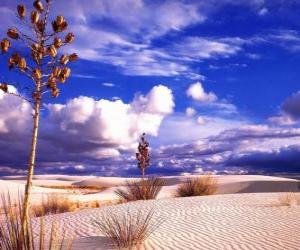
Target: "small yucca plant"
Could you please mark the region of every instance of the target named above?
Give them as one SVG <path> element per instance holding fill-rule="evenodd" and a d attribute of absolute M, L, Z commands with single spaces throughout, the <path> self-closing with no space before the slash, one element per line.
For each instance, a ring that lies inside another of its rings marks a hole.
<path fill-rule="evenodd" d="M 20 198 L 18 199 L 17 206 L 13 203 L 9 194 L 6 196 L 2 194 L 1 199 L 4 213 L 1 218 L 0 223 L 0 249 L 3 250 L 54 250 L 71 249 L 72 241 L 66 242 L 65 239 L 65 233 L 59 233 L 55 225 L 52 225 L 51 230 L 50 237 L 45 238 L 45 231 L 44 222 L 41 217 L 40 224 L 40 229 L 39 236 L 35 238 L 31 222 L 31 219 L 29 219 L 28 224 L 26 231 L 22 230 L 21 224 L 22 212 L 22 199 Z"/>
<path fill-rule="evenodd" d="M 126 183 L 125 190 L 120 188 L 115 191 L 116 195 L 122 200 L 120 201 L 126 202 L 140 200 L 146 200 L 155 199 L 161 190 L 164 184 L 164 180 L 157 178 L 151 178 L 149 179 L 143 179 L 140 181 L 126 181 Z"/>
<path fill-rule="evenodd" d="M 111 212 L 107 213 L 94 222 L 98 227 L 101 233 L 105 235 L 109 239 L 120 249 L 122 248 L 131 249 L 135 246 L 141 245 L 163 222 L 161 219 L 155 219 L 155 221 L 153 217 L 154 213 L 153 210 L 147 211 L 139 211 L 137 212 L 128 210 L 121 215 L 119 213 Z"/>
<path fill-rule="evenodd" d="M 213 176 L 209 175 L 204 175 L 204 176 L 197 178 L 193 178 L 189 179 L 185 182 L 179 185 L 176 191 L 176 196 L 179 197 L 201 196 L 207 195 L 211 195 L 215 193 L 217 189 L 217 182 L 215 178 Z"/>

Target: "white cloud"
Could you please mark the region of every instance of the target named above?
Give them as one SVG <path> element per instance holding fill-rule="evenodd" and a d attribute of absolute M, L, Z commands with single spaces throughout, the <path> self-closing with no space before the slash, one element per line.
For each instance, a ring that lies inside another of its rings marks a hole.
<path fill-rule="evenodd" d="M 81 74 L 72 74 L 72 77 L 78 78 L 89 79 L 96 79 L 97 77 L 93 75 Z"/>
<path fill-rule="evenodd" d="M 102 82 L 102 86 L 109 87 L 115 87 L 115 84 L 113 83 L 108 82 L 104 82 L 103 84 Z"/>
<path fill-rule="evenodd" d="M 180 42 L 175 45 L 173 49 L 175 54 L 182 57 L 187 60 L 206 59 L 217 57 L 226 57 L 237 54 L 241 50 L 241 46 L 247 42 L 245 40 L 235 37 L 231 38 L 217 39 L 201 37 L 187 37 Z"/>
<path fill-rule="evenodd" d="M 195 115 L 196 114 L 196 110 L 195 109 L 191 107 L 187 107 L 185 111 L 185 114 L 189 117 L 191 117 Z"/>
<path fill-rule="evenodd" d="M 197 123 L 200 125 L 204 125 L 206 122 L 206 121 L 203 117 L 199 116 L 197 119 Z"/>
<path fill-rule="evenodd" d="M 136 148 L 136 143 L 140 135 L 144 132 L 151 136 L 157 136 L 162 122 L 166 116 L 173 112 L 174 105 L 173 95 L 171 90 L 165 86 L 159 85 L 152 88 L 148 94 L 144 95 L 138 94 L 132 102 L 126 103 L 121 100 L 112 101 L 103 99 L 97 100 L 91 97 L 83 96 L 71 99 L 64 104 L 49 104 L 45 106 L 47 112 L 43 113 L 41 120 L 39 142 L 39 166 L 47 166 L 50 161 L 52 166 L 60 166 L 64 167 L 73 165 L 72 169 L 86 171 L 81 166 L 94 164 L 98 166 L 99 162 L 108 159 L 120 160 L 123 156 L 123 153 L 130 152 Z M 32 122 L 32 108 L 28 103 L 17 97 L 0 93 L 0 110 L 1 114 L 0 123 L 0 152 L 6 152 L 1 157 L 1 164 L 7 166 L 24 166 L 26 162 Z"/>
<path fill-rule="evenodd" d="M 150 92 L 145 96 L 141 95 L 136 96 L 135 101 L 134 99 L 133 105 L 136 110 L 138 110 L 149 113 L 153 113 L 162 114 L 164 115 L 172 113 L 173 109 L 175 105 L 173 98 L 172 91 L 168 87 L 161 85 L 157 85 L 159 86 L 154 86 Z"/>
<path fill-rule="evenodd" d="M 215 102 L 217 100 L 217 96 L 212 92 L 206 93 L 202 85 L 202 83 L 198 82 L 195 83 L 190 85 L 186 92 L 187 96 L 188 96 L 197 101 L 205 103 Z"/>
<path fill-rule="evenodd" d="M 275 116 L 268 118 L 268 122 L 272 124 L 283 126 L 287 126 L 294 125 L 298 122 L 290 116 L 286 115 L 282 115 L 280 116 Z"/>
<path fill-rule="evenodd" d="M 103 154 L 106 155 L 110 154 L 115 155 L 118 148 L 129 149 L 135 144 L 138 136 L 144 132 L 151 135 L 157 135 L 158 130 L 163 119 L 167 115 L 172 113 L 174 105 L 172 91 L 163 85 L 159 85 L 154 87 L 146 96 L 138 95 L 132 103 L 126 104 L 121 100 L 111 101 L 102 99 L 98 100 L 88 97 L 83 96 L 69 100 L 65 105 L 57 104 L 48 104 L 50 115 L 48 123 L 55 127 L 51 129 L 70 137 L 76 137 L 80 135 L 85 141 L 92 141 L 117 145 L 103 151 L 103 148 L 99 149 L 98 156 Z"/>
<path fill-rule="evenodd" d="M 6 94 L 2 91 L 0 91 L 0 112 L 1 116 L 0 117 L 0 133 L 10 134 L 11 133 L 15 133 L 20 134 L 24 130 L 28 129 L 28 123 L 31 119 L 32 109 L 31 105 L 27 102 L 16 96 L 8 94 Z M 8 92 L 11 93 L 16 94 L 18 93 L 15 87 L 8 85 Z"/>

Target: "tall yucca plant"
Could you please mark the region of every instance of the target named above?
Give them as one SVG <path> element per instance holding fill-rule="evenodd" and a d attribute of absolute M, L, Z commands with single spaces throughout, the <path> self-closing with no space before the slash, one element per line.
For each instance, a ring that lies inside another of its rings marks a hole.
<path fill-rule="evenodd" d="M 64 55 L 58 56 L 58 50 L 62 47 L 73 42 L 74 38 L 73 33 L 62 34 L 67 30 L 68 24 L 63 16 L 57 16 L 55 20 L 51 23 L 51 29 L 47 29 L 49 22 L 49 16 L 52 0 L 45 0 L 45 2 L 38 0 L 33 2 L 33 8 L 28 16 L 25 6 L 21 5 L 17 5 L 17 15 L 22 25 L 22 30 L 16 27 L 9 28 L 7 32 L 7 37 L 2 40 L 0 45 L 2 54 L 8 54 L 8 66 L 9 70 L 15 70 L 29 78 L 30 85 L 25 88 L 31 90 L 31 97 L 25 99 L 30 101 L 33 106 L 33 128 L 31 146 L 29 158 L 28 172 L 24 198 L 22 218 L 22 228 L 25 232 L 28 225 L 29 203 L 29 198 L 31 190 L 31 186 L 35 163 L 40 113 L 41 107 L 43 102 L 42 98 L 46 93 L 50 93 L 54 98 L 59 96 L 60 89 L 59 84 L 66 82 L 70 75 L 71 71 L 66 65 L 70 62 L 77 60 L 77 54 Z M 20 42 L 27 50 L 21 50 L 25 53 L 16 52 L 18 47 L 12 49 L 12 42 Z M 6 93 L 13 94 L 9 92 L 9 83 L 0 83 L 0 89 Z M 29 59 L 25 58 L 30 53 Z"/>

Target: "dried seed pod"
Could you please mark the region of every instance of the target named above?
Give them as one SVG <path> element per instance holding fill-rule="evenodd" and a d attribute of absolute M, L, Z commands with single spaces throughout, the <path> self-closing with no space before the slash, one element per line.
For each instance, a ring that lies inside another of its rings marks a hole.
<path fill-rule="evenodd" d="M 52 28 L 55 33 L 57 33 L 59 31 L 59 27 L 56 22 L 57 21 L 53 21 L 52 24 Z"/>
<path fill-rule="evenodd" d="M 66 65 L 69 61 L 69 57 L 66 55 L 62 55 L 60 59 L 60 63 L 63 65 Z"/>
<path fill-rule="evenodd" d="M 65 83 L 66 79 L 66 77 L 65 76 L 61 74 L 58 78 L 58 82 L 63 83 Z"/>
<path fill-rule="evenodd" d="M 61 75 L 65 77 L 66 78 L 68 78 L 69 77 L 71 73 L 71 69 L 67 67 L 66 67 L 62 69 Z"/>
<path fill-rule="evenodd" d="M 67 29 L 68 25 L 69 24 L 65 21 L 60 25 L 59 26 L 59 31 L 61 31 L 61 32 Z"/>
<path fill-rule="evenodd" d="M 41 1 L 38 0 L 34 1 L 33 6 L 33 7 L 40 12 L 43 12 L 44 11 L 44 7 Z"/>
<path fill-rule="evenodd" d="M 8 66 L 9 70 L 13 69 L 15 66 L 15 62 L 13 58 L 11 56 L 8 61 Z"/>
<path fill-rule="evenodd" d="M 52 88 L 56 88 L 56 79 L 54 77 L 50 77 L 48 80 L 47 86 L 49 86 L 47 87 L 54 89 Z"/>
<path fill-rule="evenodd" d="M 39 44 L 35 43 L 31 45 L 31 49 L 36 52 L 39 50 Z"/>
<path fill-rule="evenodd" d="M 74 54 L 69 55 L 69 61 L 72 62 L 76 61 L 78 59 L 78 55 L 76 53 L 72 53 Z"/>
<path fill-rule="evenodd" d="M 24 6 L 25 5 L 18 5 L 17 7 L 17 11 L 20 18 L 24 18 L 26 14 L 26 10 Z"/>
<path fill-rule="evenodd" d="M 2 53 L 6 53 L 11 45 L 10 41 L 6 38 L 4 38 L 1 42 L 1 49 Z"/>
<path fill-rule="evenodd" d="M 57 56 L 57 51 L 54 45 L 51 45 L 48 49 L 48 51 L 47 51 L 50 56 L 54 58 L 55 57 Z"/>
<path fill-rule="evenodd" d="M 22 70 L 26 70 L 27 66 L 27 64 L 25 58 L 21 58 L 18 63 L 19 68 Z"/>
<path fill-rule="evenodd" d="M 65 38 L 65 42 L 68 43 L 72 43 L 73 42 L 75 38 L 74 34 L 70 32 L 70 33 L 67 34 Z"/>
<path fill-rule="evenodd" d="M 54 42 L 53 43 L 56 48 L 60 48 L 62 45 L 62 40 L 59 38 L 55 37 L 54 40 Z"/>
<path fill-rule="evenodd" d="M 10 38 L 15 40 L 19 39 L 19 35 L 17 30 L 15 29 L 9 29 L 7 32 L 8 37 L 10 37 Z"/>
<path fill-rule="evenodd" d="M 12 53 L 11 59 L 14 64 L 17 65 L 21 59 L 20 55 L 18 53 L 14 53 L 13 55 Z"/>
<path fill-rule="evenodd" d="M 20 55 L 18 53 L 14 53 L 9 59 L 8 66 L 9 64 L 9 70 L 10 70 L 16 66 L 17 64 L 18 66 L 18 64 L 21 59 Z"/>
<path fill-rule="evenodd" d="M 40 70 L 38 69 L 34 69 L 33 72 L 34 77 L 39 80 L 40 79 L 42 78 L 42 75 Z"/>
<path fill-rule="evenodd" d="M 54 77 L 58 77 L 61 73 L 61 69 L 59 67 L 55 67 L 52 72 L 52 73 Z"/>
<path fill-rule="evenodd" d="M 0 90 L 1 90 L 6 93 L 8 92 L 8 85 L 5 83 L 1 83 L 0 86 Z"/>
<path fill-rule="evenodd" d="M 62 22 L 65 22 L 65 20 L 63 16 L 57 16 L 56 21 L 57 25 L 60 26 L 64 23 Z"/>
<path fill-rule="evenodd" d="M 38 22 L 40 15 L 37 11 L 32 11 L 31 14 L 31 21 L 34 25 L 35 24 Z"/>
<path fill-rule="evenodd" d="M 58 97 L 60 92 L 58 88 L 56 88 L 52 90 L 52 97 L 54 97 L 54 98 Z"/>
<path fill-rule="evenodd" d="M 43 20 L 39 20 L 36 24 L 36 26 L 39 31 L 39 32 L 43 33 L 45 29 L 45 22 L 44 24 Z"/>

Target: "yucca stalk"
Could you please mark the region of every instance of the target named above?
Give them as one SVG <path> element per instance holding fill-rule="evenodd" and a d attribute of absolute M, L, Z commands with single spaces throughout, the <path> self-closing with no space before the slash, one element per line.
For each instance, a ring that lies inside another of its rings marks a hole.
<path fill-rule="evenodd" d="M 43 103 L 42 98 L 44 94 L 49 93 L 54 97 L 58 97 L 60 91 L 59 84 L 64 83 L 69 77 L 71 72 L 70 68 L 66 67 L 66 63 L 75 61 L 77 58 L 77 54 L 65 55 L 58 57 L 58 51 L 61 47 L 73 42 L 74 38 L 73 33 L 69 33 L 62 39 L 57 36 L 67 30 L 68 24 L 63 16 L 57 16 L 52 23 L 52 31 L 48 33 L 49 16 L 52 0 L 45 0 L 45 2 L 38 0 L 33 1 L 33 9 L 29 17 L 26 19 L 26 8 L 22 5 L 17 5 L 17 15 L 21 23 L 25 25 L 24 30 L 15 27 L 7 30 L 7 38 L 2 39 L 0 48 L 3 54 L 9 54 L 8 65 L 9 70 L 14 69 L 28 78 L 31 84 L 23 88 L 31 91 L 31 97 L 24 97 L 19 94 L 9 92 L 9 86 L 14 84 L 5 82 L 0 83 L 0 89 L 6 93 L 17 95 L 30 102 L 33 107 L 33 117 L 32 138 L 30 148 L 27 179 L 25 189 L 21 225 L 25 235 L 28 230 L 29 202 L 35 165 L 38 135 L 41 108 Z M 11 49 L 13 41 L 20 41 L 24 50 L 23 55 L 15 49 Z M 26 61 L 25 56 L 30 53 L 30 59 Z M 24 47 L 28 49 L 27 54 Z"/>
<path fill-rule="evenodd" d="M 150 164 L 149 143 L 146 139 L 146 135 L 144 132 L 140 138 L 140 140 L 138 146 L 138 151 L 136 154 L 136 158 L 138 162 L 138 167 L 141 171 L 142 175 L 142 179 L 144 179 L 145 175 L 145 171 L 147 167 L 148 168 Z"/>

